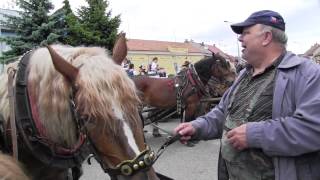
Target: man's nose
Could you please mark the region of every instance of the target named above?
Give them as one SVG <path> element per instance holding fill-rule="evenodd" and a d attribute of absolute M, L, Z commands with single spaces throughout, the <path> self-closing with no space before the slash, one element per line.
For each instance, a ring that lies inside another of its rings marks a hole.
<path fill-rule="evenodd" d="M 242 34 L 238 36 L 238 41 L 242 42 L 243 40 L 243 35 Z"/>

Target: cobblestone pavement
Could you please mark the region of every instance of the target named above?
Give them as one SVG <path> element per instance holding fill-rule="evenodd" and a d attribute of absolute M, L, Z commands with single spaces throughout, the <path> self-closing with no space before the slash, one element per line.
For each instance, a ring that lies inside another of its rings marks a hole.
<path fill-rule="evenodd" d="M 218 160 L 219 140 L 213 140 L 211 141 L 200 141 L 196 146 L 192 147 L 188 147 L 184 145 L 179 142 L 177 142 L 169 146 L 153 166 L 157 172 L 176 180 L 217 180 L 217 164 Z M 110 179 L 107 174 L 103 173 L 99 165 L 93 160 L 93 164 L 89 165 L 85 162 L 83 165 L 84 173 L 81 180 L 101 180 Z M 152 127 L 148 126 L 144 129 L 149 131 L 145 133 L 147 143 L 150 145 L 153 150 L 157 150 L 165 141 L 168 135 L 164 134 L 160 137 L 156 138 L 152 136 L 151 132 L 151 128 Z M 176 118 L 167 122 L 160 123 L 159 126 L 169 131 L 173 130 L 179 122 Z"/>

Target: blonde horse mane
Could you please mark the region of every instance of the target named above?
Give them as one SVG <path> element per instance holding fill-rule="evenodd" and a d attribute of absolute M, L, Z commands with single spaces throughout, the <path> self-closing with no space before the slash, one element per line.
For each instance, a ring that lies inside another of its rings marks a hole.
<path fill-rule="evenodd" d="M 0 153 L 0 179 L 9 180 L 29 180 L 29 179 L 21 167 L 22 165 L 10 156 Z"/>
<path fill-rule="evenodd" d="M 119 124 L 113 110 L 114 106 L 120 107 L 125 120 L 131 119 L 135 120 L 128 122 L 132 129 L 136 128 L 139 118 L 137 107 L 140 102 L 138 98 L 134 84 L 121 67 L 115 64 L 109 56 L 105 49 L 97 47 L 71 47 L 59 45 L 54 45 L 53 48 L 64 58 L 75 67 L 79 68 L 79 75 L 76 81 L 76 92 L 75 102 L 77 106 L 77 112 L 78 112 L 96 125 L 105 127 L 102 129 L 108 131 L 110 135 L 116 135 Z M 70 96 L 73 93 L 71 85 L 62 75 L 55 70 L 49 53 L 46 48 L 41 48 L 34 51 L 30 58 L 28 69 L 28 91 L 32 92 L 36 98 L 36 103 L 38 110 L 40 120 L 44 127 L 47 137 L 54 142 L 66 147 L 71 147 L 77 142 L 76 131 L 76 126 L 74 122 L 70 108 Z M 8 119 L 8 102 L 6 92 L 1 88 L 7 88 L 4 75 L 1 79 L 0 86 L 0 113 L 6 112 L 5 119 Z"/>

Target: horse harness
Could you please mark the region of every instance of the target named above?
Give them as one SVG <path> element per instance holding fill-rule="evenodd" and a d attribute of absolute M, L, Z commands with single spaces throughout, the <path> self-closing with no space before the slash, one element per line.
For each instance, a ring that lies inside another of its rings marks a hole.
<path fill-rule="evenodd" d="M 176 97 L 177 105 L 177 113 L 181 115 L 183 108 L 184 110 L 187 106 L 187 98 L 195 94 L 199 95 L 197 96 L 199 97 L 208 95 L 208 92 L 205 87 L 195 69 L 193 65 L 192 65 L 184 71 L 182 71 L 182 75 L 178 74 L 175 78 Z M 189 86 L 191 86 L 191 90 L 187 92 Z M 183 94 L 187 93 L 186 94 L 186 95 Z"/>
<path fill-rule="evenodd" d="M 35 158 L 39 160 L 45 164 L 55 167 L 62 168 L 67 168 L 74 167 L 78 165 L 85 160 L 89 153 L 86 142 L 86 135 L 80 132 L 78 136 L 79 138 L 77 145 L 71 149 L 65 148 L 51 141 L 41 132 L 38 127 L 40 122 L 36 120 L 38 118 L 34 118 L 32 112 L 33 106 L 35 102 L 29 98 L 27 84 L 27 79 L 28 75 L 27 68 L 32 51 L 29 51 L 20 58 L 18 68 L 16 71 L 15 78 L 16 78 L 14 91 L 14 97 L 15 105 L 14 103 L 15 114 L 14 112 L 17 129 L 17 134 L 20 147 L 18 149 L 28 150 Z M 6 126 L 3 120 L 2 130 L 1 137 L 3 148 L 6 152 L 11 153 L 15 150 L 11 148 L 12 139 L 14 135 L 10 134 L 11 129 Z M 10 94 L 11 92 L 7 92 Z"/>
<path fill-rule="evenodd" d="M 47 138 L 43 134 L 38 121 L 33 117 L 32 110 L 33 100 L 29 98 L 27 86 L 27 75 L 28 77 L 27 67 L 32 51 L 29 51 L 22 56 L 20 60 L 16 75 L 15 94 L 15 111 L 18 140 L 23 141 L 22 145 L 25 145 L 35 158 L 48 165 L 60 168 L 68 168 L 75 167 L 80 164 L 89 156 L 88 163 L 91 164 L 90 160 L 93 156 L 100 165 L 104 172 L 109 174 L 115 180 L 117 175 L 131 176 L 140 171 L 145 171 L 150 168 L 162 153 L 165 148 L 180 138 L 179 134 L 174 138 L 168 139 L 159 149 L 157 153 L 153 152 L 150 147 L 146 145 L 146 149 L 133 159 L 131 160 L 126 160 L 120 163 L 114 168 L 108 167 L 103 161 L 91 139 L 86 128 L 87 118 L 83 117 L 76 111 L 77 107 L 74 98 L 77 90 L 74 86 L 72 89 L 72 95 L 70 95 L 70 107 L 74 121 L 75 121 L 78 131 L 78 143 L 71 149 L 65 148 L 51 141 Z M 9 130 L 5 128 L 4 117 L 0 113 L 0 142 L 10 153 L 10 137 L 6 134 Z"/>

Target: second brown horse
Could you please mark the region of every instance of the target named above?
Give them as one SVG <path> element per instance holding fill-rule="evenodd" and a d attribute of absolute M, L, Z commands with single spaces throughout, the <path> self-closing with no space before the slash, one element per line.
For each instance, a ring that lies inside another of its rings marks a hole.
<path fill-rule="evenodd" d="M 179 107 L 179 103 L 181 104 L 180 108 L 184 111 L 184 120 L 189 121 L 194 119 L 199 106 L 201 97 L 207 94 L 205 87 L 212 76 L 222 81 L 233 82 L 236 75 L 229 63 L 223 57 L 219 56 L 211 56 L 203 59 L 195 63 L 193 67 L 192 66 L 180 72 L 177 76 L 170 78 L 154 78 L 146 76 L 139 76 L 132 78 L 137 88 L 141 93 L 140 97 L 141 97 L 143 102 L 148 105 L 159 108 L 168 108 L 176 106 L 178 102 L 178 109 Z"/>

